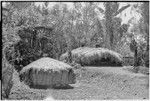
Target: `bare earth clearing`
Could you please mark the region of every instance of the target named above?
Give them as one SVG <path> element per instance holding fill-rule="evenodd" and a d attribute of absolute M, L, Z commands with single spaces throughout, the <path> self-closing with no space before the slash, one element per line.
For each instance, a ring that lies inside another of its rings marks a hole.
<path fill-rule="evenodd" d="M 83 67 L 86 69 L 78 70 L 80 69 L 76 70 L 75 71 L 77 75 L 77 82 L 78 83 L 70 85 L 74 88 L 66 89 L 36 89 L 30 88 L 24 84 L 19 82 L 19 77 L 18 79 L 17 74 L 14 74 L 14 78 L 15 83 L 13 87 L 10 95 L 10 99 L 26 99 L 39 100 L 44 99 L 48 97 L 51 97 L 58 100 L 79 100 L 88 99 L 92 100 L 115 99 L 149 99 L 149 90 L 148 81 L 149 77 L 150 76 L 139 73 L 136 74 L 123 69 L 125 67 Z"/>

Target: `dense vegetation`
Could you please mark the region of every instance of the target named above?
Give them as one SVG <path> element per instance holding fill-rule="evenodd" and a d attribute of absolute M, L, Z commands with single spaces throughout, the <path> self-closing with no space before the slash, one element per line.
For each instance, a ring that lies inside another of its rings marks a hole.
<path fill-rule="evenodd" d="M 98 47 L 107 48 L 111 50 L 115 51 L 119 53 L 125 57 L 133 57 L 134 53 L 134 59 L 136 62 L 136 66 L 142 65 L 149 67 L 149 3 L 146 2 L 142 3 L 128 3 L 122 7 L 120 2 L 110 2 L 102 3 L 105 8 L 98 6 L 101 4 L 98 2 L 76 2 L 72 3 L 72 8 L 68 8 L 67 3 L 58 2 L 49 8 L 49 2 L 43 2 L 42 6 L 37 5 L 36 2 L 2 2 L 2 43 L 3 41 L 2 50 L 3 55 L 2 58 L 2 71 L 9 71 L 13 70 L 7 68 L 15 68 L 18 72 L 25 66 L 34 61 L 44 56 L 48 56 L 55 59 L 59 59 L 62 54 L 70 51 L 79 47 Z M 122 23 L 123 19 L 118 16 L 128 8 L 130 7 L 132 12 L 136 12 L 140 15 L 140 19 L 138 21 L 134 16 L 126 23 Z M 5 72 L 3 72 L 3 76 Z"/>

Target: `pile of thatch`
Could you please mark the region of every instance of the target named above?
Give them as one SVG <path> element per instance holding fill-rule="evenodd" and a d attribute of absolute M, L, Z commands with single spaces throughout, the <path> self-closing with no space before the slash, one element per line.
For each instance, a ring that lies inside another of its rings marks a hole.
<path fill-rule="evenodd" d="M 94 65 L 92 66 L 121 66 L 123 62 L 123 58 L 122 57 L 119 53 L 103 48 L 93 48 L 85 47 L 82 47 L 72 50 L 72 60 L 82 65 L 90 66 Z M 66 62 L 68 57 L 68 53 L 64 53 L 60 58 L 60 60 Z"/>
<path fill-rule="evenodd" d="M 33 62 L 30 64 L 24 67 L 20 72 L 20 79 L 24 81 L 25 81 L 26 84 L 32 86 L 37 86 L 50 87 L 61 86 L 65 86 L 69 84 L 74 84 L 75 82 L 75 76 L 74 71 L 73 71 L 71 66 L 67 64 L 57 60 L 51 58 L 45 57 L 43 58 L 42 58 Z"/>

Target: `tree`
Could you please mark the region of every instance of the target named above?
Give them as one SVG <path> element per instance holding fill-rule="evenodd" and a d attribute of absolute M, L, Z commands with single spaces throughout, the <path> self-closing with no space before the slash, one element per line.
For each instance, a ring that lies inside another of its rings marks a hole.
<path fill-rule="evenodd" d="M 138 52 L 139 50 L 137 57 L 141 54 L 142 54 L 141 58 L 138 58 L 144 60 L 145 64 L 145 66 L 149 67 L 149 26 L 148 28 L 149 24 L 149 3 L 147 2 L 143 2 L 139 4 L 135 4 L 133 7 L 133 8 L 137 13 L 141 14 L 141 17 L 138 23 L 136 24 L 134 24 L 133 31 L 136 35 L 137 36 L 143 36 L 143 38 L 140 38 L 142 39 L 138 41 L 138 45 L 139 49 Z M 145 47 L 144 47 L 145 45 L 144 44 L 148 45 Z M 144 41 L 141 40 L 144 39 Z"/>
<path fill-rule="evenodd" d="M 149 66 L 149 2 L 144 2 L 143 4 L 142 15 L 144 20 L 145 28 L 144 27 L 145 30 L 147 42 L 147 46 L 145 56 L 146 57 L 145 60 L 145 64 L 148 68 Z"/>
<path fill-rule="evenodd" d="M 19 38 L 16 33 L 19 29 L 20 28 L 15 26 L 17 25 L 15 22 L 13 18 L 14 15 L 18 9 L 15 8 L 17 8 L 15 4 L 15 2 L 7 2 L 5 6 L 2 7 L 2 20 L 3 18 L 2 27 L 3 25 L 2 30 L 2 34 L 3 38 L 2 36 L 3 48 L 2 46 L 3 55 L 2 64 L 3 62 L 2 69 L 2 98 L 4 98 L 8 99 L 9 97 L 9 95 L 11 91 L 11 89 L 13 85 L 13 79 L 12 81 L 14 69 L 14 65 L 13 61 L 17 59 L 17 56 L 15 55 L 15 51 L 13 47 L 13 43 L 14 44 L 19 41 Z M 21 23 L 22 23 L 22 21 L 18 22 Z M 22 7 L 24 7 L 23 5 Z M 9 61 L 10 60 L 12 61 Z"/>
<path fill-rule="evenodd" d="M 11 33 L 9 33 L 12 28 L 11 25 L 11 18 L 13 11 L 11 8 L 13 7 L 9 5 L 11 4 L 7 4 L 7 5 L 2 7 L 2 17 L 3 21 L 2 26 L 3 24 L 2 33 L 2 37 L 3 35 L 2 40 L 3 44 L 2 51 L 3 55 L 2 56 L 2 98 L 6 99 L 10 97 L 9 96 L 11 89 L 13 85 L 13 81 L 12 80 L 14 67 L 8 63 L 7 59 L 6 61 L 6 56 L 7 54 L 5 53 L 6 49 L 9 51 L 14 51 L 12 50 L 14 49 L 9 47 L 16 41 L 14 37 L 16 35 L 14 34 L 15 35 L 11 34 L 16 31 L 14 31 Z"/>
<path fill-rule="evenodd" d="M 113 27 L 113 21 L 115 17 L 129 7 L 130 7 L 129 3 L 128 5 L 124 6 L 119 9 L 119 3 L 117 2 L 106 2 L 104 3 L 105 9 L 104 11 L 102 8 L 98 8 L 101 13 L 105 14 L 105 19 L 106 33 L 105 39 L 106 45 L 107 48 L 112 49 L 113 49 L 113 42 L 114 38 Z"/>

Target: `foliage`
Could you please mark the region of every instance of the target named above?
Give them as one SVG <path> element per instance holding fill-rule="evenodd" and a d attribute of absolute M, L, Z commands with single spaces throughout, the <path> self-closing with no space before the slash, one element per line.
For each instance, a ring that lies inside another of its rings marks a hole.
<path fill-rule="evenodd" d="M 5 6 L 2 7 L 2 54 L 2 73 L 3 77 L 4 77 L 2 81 L 6 80 L 6 79 L 11 81 L 12 77 L 12 72 L 7 71 L 15 68 L 19 71 L 25 66 L 34 61 L 42 57 L 46 56 L 57 59 L 64 53 L 69 52 L 76 48 L 85 46 L 90 47 L 101 47 L 108 48 L 117 52 L 124 56 L 133 56 L 133 51 L 129 49 L 131 41 L 130 37 L 128 35 L 132 33 L 137 44 L 138 48 L 137 57 L 141 63 L 138 65 L 144 65 L 149 67 L 149 2 L 141 3 L 137 3 L 132 6 L 130 4 L 125 6 L 121 7 L 119 2 L 107 2 L 103 3 L 105 9 L 100 8 L 99 3 L 95 2 L 90 3 L 90 2 L 83 3 L 79 2 L 73 2 L 73 6 L 70 10 L 67 6 L 67 2 L 66 4 L 61 2 L 55 4 L 50 9 L 48 6 L 49 2 L 45 2 L 43 6 L 39 6 L 35 5 L 35 2 L 7 2 Z M 141 15 L 140 20 L 136 23 L 132 23 L 122 24 L 121 18 L 117 16 L 129 7 L 132 7 L 135 11 Z M 86 62 L 90 64 L 96 62 L 93 58 L 100 58 L 96 55 L 87 57 L 83 57 Z M 12 84 L 10 81 L 10 85 L 7 81 L 8 85 L 4 88 L 9 88 L 6 92 L 8 96 L 11 89 Z M 113 56 L 106 52 L 106 54 L 103 55 L 110 58 Z M 10 72 L 10 78 L 7 79 L 7 76 Z M 72 56 L 80 60 L 78 56 Z M 133 48 L 134 44 L 130 46 Z M 94 60 L 91 61 L 89 57 Z M 98 10 L 99 12 L 95 11 Z M 112 60 L 115 58 L 113 57 Z"/>
<path fill-rule="evenodd" d="M 64 50 L 63 50 L 66 43 L 65 44 L 65 40 L 62 36 L 56 37 L 59 35 L 55 34 L 59 31 L 55 31 L 51 32 L 53 28 L 51 28 L 52 25 L 46 24 L 47 25 L 43 25 L 42 21 L 48 20 L 50 19 L 44 19 L 42 18 L 42 14 L 37 10 L 34 4 L 29 5 L 27 8 L 20 11 L 16 10 L 12 13 L 12 16 L 11 23 L 9 23 L 14 25 L 14 29 L 7 29 L 8 27 L 6 26 L 6 31 L 2 34 L 6 35 L 7 32 L 9 35 L 8 35 L 9 37 L 4 37 L 4 42 L 6 41 L 7 42 L 12 40 L 16 42 L 12 43 L 13 46 L 11 47 L 14 48 L 14 51 L 8 52 L 11 50 L 6 51 L 6 55 L 10 57 L 6 57 L 6 58 L 9 62 L 12 61 L 12 57 L 14 57 L 10 54 L 14 53 L 17 56 L 15 60 L 13 60 L 14 65 L 15 63 L 15 68 L 19 71 L 21 70 L 23 66 L 25 66 L 33 61 L 34 61 L 39 58 L 44 54 L 47 53 L 49 57 L 56 58 L 57 56 L 53 54 L 55 54 L 59 53 L 60 56 L 61 52 L 64 52 Z M 9 39 L 5 39 L 10 37 L 10 31 L 12 34 L 12 35 L 16 35 Z M 20 39 L 16 41 L 12 38 L 18 38 Z M 49 26 L 51 27 L 49 29 L 45 26 Z M 44 28 L 40 28 L 40 25 L 44 26 L 42 27 Z M 59 43 L 55 43 L 58 41 L 59 39 Z M 61 50 L 59 49 L 61 46 Z M 12 30 L 17 29 L 14 31 Z M 62 44 L 59 44 L 60 42 Z M 45 21 L 48 22 L 50 21 Z M 14 33 L 12 33 L 13 31 Z M 60 50 L 60 54 L 59 52 Z M 18 56 L 18 60 L 17 58 Z M 36 26 L 38 27 L 35 27 Z M 58 46 L 59 45 L 59 48 Z"/>
<path fill-rule="evenodd" d="M 3 23 L 3 46 L 8 45 L 5 52 L 8 61 L 12 60 L 11 57 L 14 57 L 14 61 L 18 66 L 15 68 L 21 68 L 17 70 L 20 70 L 24 66 L 41 57 L 45 54 L 50 57 L 54 58 L 59 59 L 60 55 L 65 52 L 76 48 L 85 46 L 92 47 L 104 47 L 109 48 L 109 44 L 111 47 L 111 49 L 122 54 L 130 54 L 130 51 L 126 52 L 123 48 L 126 39 L 125 35 L 128 33 L 128 29 L 130 24 L 121 24 L 122 22 L 121 18 L 117 16 L 131 5 L 128 5 L 121 7 L 119 2 L 110 2 L 104 3 L 105 10 L 99 7 L 99 3 L 96 2 L 92 3 L 85 3 L 77 2 L 79 3 L 74 2 L 72 8 L 68 9 L 67 5 L 64 3 L 57 3 L 49 9 L 48 6 L 49 2 L 45 2 L 43 6 L 38 6 L 33 2 L 28 2 L 24 3 L 18 2 L 20 5 L 18 6 L 17 2 L 13 2 L 8 4 L 3 10 L 3 17 L 2 15 Z M 137 24 L 143 26 L 137 28 L 145 29 L 144 24 L 142 20 L 141 21 L 142 23 Z M 51 28 L 53 29 L 51 33 L 47 32 L 47 28 Z M 35 28 L 40 26 L 44 28 L 40 30 Z M 16 63 L 19 61 L 24 61 L 24 63 Z M 100 19 L 100 16 L 104 16 L 103 19 Z M 21 5 L 25 9 L 20 9 Z M 10 56 L 11 53 L 15 54 L 12 56 Z M 95 11 L 98 9 L 100 12 Z"/>
<path fill-rule="evenodd" d="M 149 21 L 149 5 L 146 1 L 146 3 L 142 3 L 139 5 L 137 4 L 134 6 L 133 7 L 137 13 L 138 12 L 140 15 L 141 13 L 141 17 L 139 21 L 130 29 L 133 34 L 133 36 L 137 43 L 138 51 L 136 58 L 137 56 L 139 63 L 139 65 L 144 65 L 148 67 L 149 67 L 149 30 L 148 32 L 149 28 L 148 29 Z M 131 43 L 132 45 L 132 42 Z"/>
<path fill-rule="evenodd" d="M 11 91 L 11 89 L 13 85 L 12 76 L 13 78 L 13 69 L 12 65 L 11 65 L 6 61 L 7 60 L 3 58 L 2 61 L 3 61 L 2 64 L 3 68 L 2 69 L 2 98 L 4 98 L 8 99 L 9 97 L 9 95 Z"/>
<path fill-rule="evenodd" d="M 121 22 L 119 18 L 115 17 L 129 7 L 131 6 L 128 4 L 127 5 L 120 8 L 119 7 L 119 3 L 117 2 L 105 2 L 104 4 L 105 10 L 104 10 L 100 8 L 98 8 L 102 14 L 103 13 L 105 16 L 104 15 L 105 21 L 105 28 L 106 26 L 105 30 L 106 34 L 104 38 L 105 42 L 105 47 L 109 49 L 112 49 L 113 51 L 115 43 L 114 40 L 116 39 L 120 39 L 123 35 L 122 36 L 123 32 L 126 32 L 127 30 L 126 31 L 122 29 L 126 29 L 125 28 L 124 24 L 123 26 L 121 26 Z M 117 32 L 118 35 L 119 33 L 120 38 L 114 38 L 117 36 L 116 33 Z M 116 24 L 120 26 L 117 28 Z M 117 29 L 119 31 L 116 31 Z"/>

